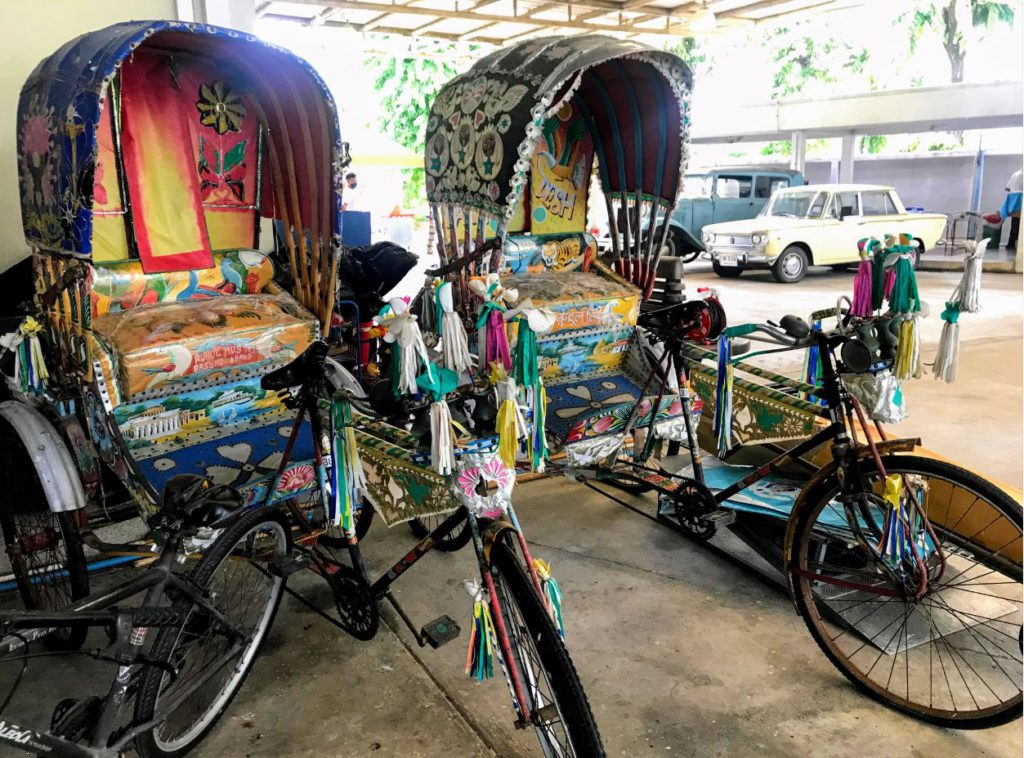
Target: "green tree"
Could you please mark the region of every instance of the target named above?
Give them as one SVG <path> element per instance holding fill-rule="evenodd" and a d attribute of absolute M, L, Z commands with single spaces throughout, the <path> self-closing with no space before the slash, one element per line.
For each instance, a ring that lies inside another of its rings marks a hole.
<path fill-rule="evenodd" d="M 678 56 L 688 65 L 692 72 L 698 75 L 705 75 L 712 69 L 713 61 L 708 45 L 695 37 L 681 37 L 673 44 L 665 44 L 665 50 Z"/>
<path fill-rule="evenodd" d="M 927 30 L 938 34 L 950 63 L 950 78 L 953 83 L 963 82 L 964 76 L 965 60 L 968 50 L 966 31 L 973 28 L 981 37 L 999 23 L 1013 25 L 1015 13 L 1011 4 L 978 0 L 947 0 L 942 3 L 930 3 L 920 6 L 900 17 L 900 21 L 910 25 L 909 47 L 912 54 Z"/>
<path fill-rule="evenodd" d="M 864 65 L 868 58 L 868 50 L 864 48 L 857 49 L 842 40 L 821 38 L 817 36 L 801 35 L 785 26 L 775 31 L 766 42 L 772 50 L 773 67 L 771 96 L 773 100 L 804 94 L 809 84 L 836 84 L 840 79 L 863 73 Z"/>
<path fill-rule="evenodd" d="M 382 57 L 366 59 L 364 63 L 375 77 L 374 87 L 379 94 L 383 112 L 382 125 L 385 132 L 401 145 L 422 154 L 425 148 L 424 138 L 431 105 L 442 86 L 461 71 L 454 62 L 459 51 L 455 44 L 431 41 L 420 45 L 404 57 Z M 404 202 L 406 206 L 419 205 L 424 198 L 424 169 L 403 169 L 405 177 Z"/>

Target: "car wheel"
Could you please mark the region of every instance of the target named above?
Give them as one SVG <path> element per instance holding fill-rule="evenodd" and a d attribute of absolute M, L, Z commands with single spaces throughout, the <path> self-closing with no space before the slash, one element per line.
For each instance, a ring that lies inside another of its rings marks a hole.
<path fill-rule="evenodd" d="M 919 267 L 922 256 L 926 249 L 923 241 L 919 238 L 915 238 L 914 241 L 916 245 L 916 249 L 914 257 L 913 264 L 915 270 Z"/>
<path fill-rule="evenodd" d="M 742 274 L 743 270 L 740 266 L 721 266 L 716 260 L 712 260 L 712 265 L 714 273 L 723 278 L 737 278 Z"/>
<path fill-rule="evenodd" d="M 808 260 L 807 255 L 803 249 L 795 245 L 791 245 L 785 249 L 772 266 L 773 277 L 780 283 L 797 283 L 805 277 L 808 266 Z"/>

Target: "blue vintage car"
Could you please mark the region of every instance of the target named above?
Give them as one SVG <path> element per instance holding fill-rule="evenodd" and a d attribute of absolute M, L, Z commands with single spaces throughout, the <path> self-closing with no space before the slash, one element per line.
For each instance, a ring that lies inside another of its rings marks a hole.
<path fill-rule="evenodd" d="M 704 226 L 714 223 L 754 218 L 777 189 L 805 185 L 804 176 L 799 172 L 787 170 L 775 170 L 762 167 L 727 167 L 700 174 L 685 175 L 682 195 L 670 219 L 670 228 L 663 255 L 682 257 L 685 262 L 693 261 L 706 249 L 701 234 Z"/>

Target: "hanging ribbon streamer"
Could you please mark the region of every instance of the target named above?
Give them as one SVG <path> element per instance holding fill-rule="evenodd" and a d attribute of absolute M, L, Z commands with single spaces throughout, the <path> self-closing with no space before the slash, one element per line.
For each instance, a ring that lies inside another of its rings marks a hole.
<path fill-rule="evenodd" d="M 713 429 L 718 445 L 719 456 L 723 458 L 732 446 L 732 415 L 733 369 L 731 355 L 731 337 L 723 335 L 719 338 L 718 349 L 718 362 L 715 411 Z"/>
<path fill-rule="evenodd" d="M 334 399 L 331 407 L 332 441 L 332 478 L 333 512 L 328 514 L 333 524 L 342 528 L 347 536 L 353 536 L 355 532 L 353 515 L 355 504 L 360 501 L 367 486 L 352 422 L 351 406 L 346 399 Z"/>
<path fill-rule="evenodd" d="M 533 564 L 541 583 L 541 588 L 545 596 L 548 612 L 561 638 L 565 639 L 562 609 L 562 594 L 558 584 L 551 574 L 550 565 L 542 559 L 533 559 Z"/>
<path fill-rule="evenodd" d="M 941 315 L 943 326 L 933 369 L 934 376 L 950 383 L 956 381 L 959 347 L 959 317 L 962 312 L 977 313 L 980 309 L 980 287 L 983 259 L 988 243 L 987 239 L 976 244 L 974 250 L 969 251 L 966 258 L 964 274 L 954 290 Z"/>
<path fill-rule="evenodd" d="M 394 315 L 389 319 L 382 321 L 388 330 L 384 337 L 385 341 L 399 348 L 397 358 L 392 352 L 392 379 L 396 376 L 394 367 L 397 362 L 397 385 L 401 393 L 411 395 L 417 392 L 416 381 L 420 363 L 429 374 L 432 370 L 426 347 L 415 315 L 409 310 L 407 304 L 402 300 L 397 298 L 390 301 L 391 311 Z"/>
<path fill-rule="evenodd" d="M 804 381 L 811 386 L 821 386 L 822 363 L 820 354 L 816 343 L 812 343 L 805 351 L 804 364 L 803 371 Z M 812 394 L 807 393 L 804 398 L 809 402 L 813 402 L 821 405 L 825 405 L 825 401 L 819 398 L 812 401 Z M 812 329 L 816 331 L 821 329 L 821 319 L 812 321 Z"/>
<path fill-rule="evenodd" d="M 853 282 L 853 296 L 849 314 L 854 317 L 867 318 L 873 314 L 873 269 L 872 254 L 881 243 L 875 238 L 863 238 L 858 243 L 858 248 L 861 259 Z"/>
<path fill-rule="evenodd" d="M 496 423 L 499 439 L 498 456 L 508 468 L 514 468 L 520 439 L 527 437 L 526 430 L 526 423 L 518 404 L 518 395 L 514 378 L 508 378 L 498 383 L 495 388 L 497 393 L 498 403 L 498 411 Z"/>
<path fill-rule="evenodd" d="M 515 289 L 507 290 L 502 287 L 497 274 L 488 274 L 484 281 L 477 279 L 471 280 L 469 285 L 473 292 L 484 300 L 478 313 L 476 327 L 482 341 L 481 357 L 481 371 L 487 373 L 491 364 L 496 363 L 507 372 L 512 368 L 512 363 L 505 324 L 505 313 L 507 306 L 518 300 L 518 293 Z"/>
<path fill-rule="evenodd" d="M 440 336 L 442 343 L 442 365 L 458 374 L 461 378 L 472 373 L 472 359 L 469 351 L 467 335 L 459 313 L 455 312 L 451 284 L 446 282 L 438 286 L 435 297 Z"/>
<path fill-rule="evenodd" d="M 14 371 L 13 380 L 23 393 L 39 395 L 44 391 L 49 374 L 44 357 L 40 337 L 44 327 L 33 317 L 26 317 L 17 330 L 0 337 L 0 345 L 14 352 Z"/>
<path fill-rule="evenodd" d="M 494 658 L 498 651 L 498 647 L 491 610 L 486 591 L 474 582 L 466 582 L 467 590 L 473 598 L 473 618 L 465 671 L 467 675 L 479 681 L 491 678 L 494 672 Z"/>
<path fill-rule="evenodd" d="M 902 314 L 918 313 L 921 309 L 921 303 L 914 270 L 914 260 L 916 256 L 916 248 L 911 244 L 912 240 L 909 235 L 901 234 L 898 239 L 899 244 L 890 244 L 884 264 L 886 269 L 892 269 L 894 273 L 894 280 L 891 292 L 887 295 L 890 309 L 893 313 Z"/>

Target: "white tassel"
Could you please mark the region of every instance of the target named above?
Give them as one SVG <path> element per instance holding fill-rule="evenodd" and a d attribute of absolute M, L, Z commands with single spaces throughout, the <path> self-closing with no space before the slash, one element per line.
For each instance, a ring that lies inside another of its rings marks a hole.
<path fill-rule="evenodd" d="M 447 403 L 442 400 L 432 404 L 430 408 L 431 450 L 431 462 L 433 470 L 441 475 L 450 475 L 454 469 L 454 436 L 450 411 Z"/>
<path fill-rule="evenodd" d="M 395 316 L 384 322 L 388 330 L 384 340 L 388 342 L 395 342 L 400 346 L 399 389 L 402 393 L 413 395 L 419 391 L 416 381 L 421 361 L 429 377 L 433 380 L 433 374 L 427 350 L 415 315 L 410 312 L 403 301 L 395 299 L 390 302 Z"/>
<path fill-rule="evenodd" d="M 444 312 L 442 319 L 442 365 L 460 375 L 460 379 L 464 376 L 472 373 L 472 362 L 468 346 L 468 338 L 459 314 L 454 312 Z"/>
<path fill-rule="evenodd" d="M 989 241 L 987 238 L 977 243 L 975 250 L 966 255 L 964 274 L 957 288 L 954 292 L 951 301 L 959 304 L 961 312 L 976 313 L 980 311 L 980 289 L 984 255 Z"/>
<path fill-rule="evenodd" d="M 959 348 L 959 323 L 944 321 L 933 370 L 934 376 L 942 379 L 948 383 L 952 383 L 956 380 Z"/>

